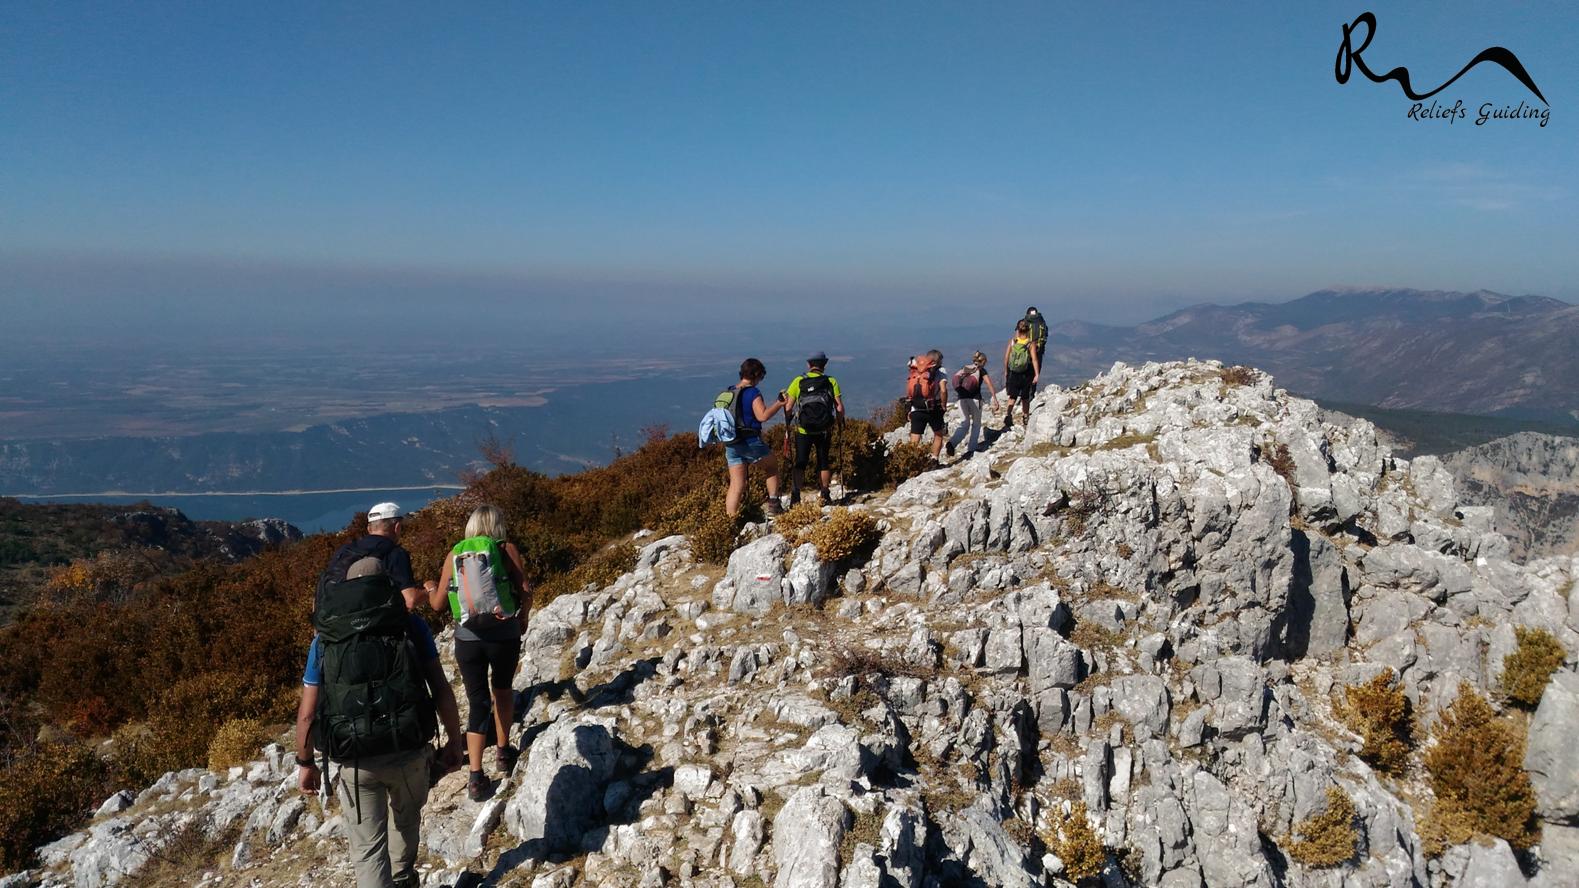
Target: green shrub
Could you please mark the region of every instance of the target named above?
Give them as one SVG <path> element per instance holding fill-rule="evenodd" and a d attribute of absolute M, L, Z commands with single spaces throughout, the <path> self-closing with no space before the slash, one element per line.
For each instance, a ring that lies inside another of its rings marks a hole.
<path fill-rule="evenodd" d="M 1505 657 L 1501 685 L 1511 701 L 1527 709 L 1533 709 L 1538 705 L 1551 675 L 1563 664 L 1566 654 L 1564 648 L 1552 634 L 1543 629 L 1518 626 L 1515 630 L 1517 641 L 1516 650 Z"/>
<path fill-rule="evenodd" d="M 0 772 L 0 872 L 9 872 L 25 868 L 31 860 L 33 849 L 75 828 L 112 789 L 108 770 L 88 746 L 72 743 L 47 743 L 33 748 L 18 756 Z"/>
<path fill-rule="evenodd" d="M 1337 713 L 1349 728 L 1361 736 L 1362 745 L 1358 756 L 1381 771 L 1394 774 L 1401 773 L 1407 764 L 1411 743 L 1411 721 L 1409 701 L 1389 670 L 1378 673 L 1370 682 L 1345 688 L 1343 703 L 1336 707 Z"/>
<path fill-rule="evenodd" d="M 224 772 L 232 767 L 250 762 L 258 758 L 262 748 L 269 740 L 267 731 L 259 720 L 250 718 L 229 719 L 216 731 L 208 749 L 208 769 L 215 772 Z"/>
<path fill-rule="evenodd" d="M 1538 840 L 1533 787 L 1523 767 L 1525 736 L 1523 727 L 1509 719 L 1498 717 L 1492 707 L 1469 685 L 1461 684 L 1456 701 L 1444 710 L 1433 733 L 1434 743 L 1424 754 L 1424 763 L 1435 801 L 1428 816 L 1431 845 L 1437 851 L 1479 835 L 1504 838 L 1514 849 L 1528 848 Z"/>
<path fill-rule="evenodd" d="M 811 527 L 806 533 L 804 539 L 816 547 L 819 559 L 825 562 L 836 563 L 845 562 L 869 553 L 877 544 L 881 537 L 876 520 L 865 512 L 838 507 L 830 515 L 828 520 Z"/>
<path fill-rule="evenodd" d="M 1315 868 L 1334 867 L 1355 858 L 1357 834 L 1353 824 L 1357 811 L 1349 796 L 1334 786 L 1327 791 L 1328 806 L 1326 810 L 1295 825 L 1291 834 L 1285 841 L 1289 855 L 1301 863 Z"/>

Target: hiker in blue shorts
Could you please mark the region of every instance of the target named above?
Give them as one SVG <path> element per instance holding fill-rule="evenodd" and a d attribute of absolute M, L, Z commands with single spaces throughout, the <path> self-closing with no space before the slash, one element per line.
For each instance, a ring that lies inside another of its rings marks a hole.
<path fill-rule="evenodd" d="M 766 375 L 765 365 L 757 358 L 748 358 L 740 366 L 740 381 L 732 389 L 736 395 L 732 407 L 736 417 L 736 439 L 724 446 L 728 471 L 728 491 L 726 497 L 726 512 L 732 518 L 739 512 L 740 502 L 746 488 L 748 467 L 759 462 L 766 475 L 767 499 L 762 507 L 769 516 L 781 514 L 782 508 L 778 498 L 779 484 L 777 459 L 762 438 L 763 423 L 785 408 L 786 402 L 782 392 L 772 406 L 767 406 L 758 387 Z"/>

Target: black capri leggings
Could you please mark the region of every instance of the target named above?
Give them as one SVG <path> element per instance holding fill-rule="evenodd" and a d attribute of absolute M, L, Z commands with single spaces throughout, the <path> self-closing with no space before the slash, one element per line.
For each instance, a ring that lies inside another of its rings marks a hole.
<path fill-rule="evenodd" d="M 463 681 L 468 703 L 467 732 L 487 735 L 491 733 L 489 725 L 492 709 L 492 690 L 503 690 L 511 688 L 522 645 L 521 639 L 497 642 L 468 640 L 456 640 L 455 645 L 455 659 Z"/>

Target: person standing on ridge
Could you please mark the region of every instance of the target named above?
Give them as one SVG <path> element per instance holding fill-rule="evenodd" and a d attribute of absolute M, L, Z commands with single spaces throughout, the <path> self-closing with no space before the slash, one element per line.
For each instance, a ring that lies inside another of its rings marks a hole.
<path fill-rule="evenodd" d="M 1012 428 L 1015 402 L 1020 401 L 1024 421 L 1028 422 L 1031 399 L 1034 395 L 1039 381 L 1040 365 L 1029 321 L 1022 319 L 1017 322 L 1015 333 L 1006 347 L 1004 360 L 1006 369 L 1004 387 L 1008 396 L 1005 419 L 1004 432 Z"/>
<path fill-rule="evenodd" d="M 989 399 L 996 399 L 997 390 L 987 369 L 987 356 L 978 350 L 973 356 L 972 361 L 955 374 L 952 381 L 956 399 L 961 411 L 962 423 L 955 431 L 946 444 L 948 456 L 953 457 L 960 442 L 969 436 L 968 456 L 976 451 L 982 427 L 982 409 L 981 388 L 984 383 L 989 391 Z"/>
<path fill-rule="evenodd" d="M 480 802 L 492 796 L 495 787 L 483 774 L 482 761 L 490 719 L 497 739 L 496 763 L 501 776 L 510 774 L 520 753 L 507 742 L 514 714 L 513 677 L 518 666 L 530 597 L 520 551 L 507 540 L 505 516 L 499 508 L 486 504 L 474 509 L 465 526 L 465 538 L 455 544 L 443 565 L 438 585 L 429 590 L 428 603 L 435 611 L 448 607 L 455 622 L 455 660 L 462 677 L 468 703 L 466 742 L 468 762 L 468 798 Z"/>
<path fill-rule="evenodd" d="M 765 406 L 759 387 L 766 374 L 765 366 L 757 358 L 748 358 L 740 365 L 740 381 L 730 389 L 734 395 L 730 407 L 735 417 L 736 439 L 725 446 L 728 481 L 726 512 L 731 517 L 737 516 L 746 486 L 748 466 L 760 462 L 765 473 L 768 498 L 764 503 L 764 511 L 770 516 L 780 514 L 778 467 L 774 454 L 761 437 L 763 424 L 787 406 L 783 393 L 772 406 Z"/>
<path fill-rule="evenodd" d="M 832 504 L 830 490 L 832 471 L 829 457 L 831 440 L 836 425 L 842 425 L 845 413 L 839 381 L 825 373 L 828 357 L 819 350 L 807 359 L 807 372 L 793 380 L 786 391 L 787 402 L 793 406 L 790 410 L 795 420 L 795 460 L 791 480 L 791 506 L 799 504 L 803 474 L 808 465 L 811 451 L 815 448 L 819 475 L 819 494 L 822 505 Z"/>
<path fill-rule="evenodd" d="M 907 383 L 906 394 L 909 405 L 910 443 L 919 444 L 927 427 L 933 431 L 932 456 L 934 461 L 938 460 L 943 449 L 946 433 L 947 379 L 942 369 L 943 354 L 934 348 L 922 356 L 912 359 Z"/>
<path fill-rule="evenodd" d="M 1030 334 L 1035 345 L 1038 369 L 1045 363 L 1045 353 L 1049 331 L 1049 327 L 1044 318 L 1035 306 L 1029 306 L 1023 319 L 1030 325 Z"/>
<path fill-rule="evenodd" d="M 458 709 L 427 623 L 409 609 L 404 592 L 412 586 L 390 574 L 391 556 L 359 555 L 349 545 L 341 549 L 320 578 L 313 617 L 316 633 L 309 645 L 295 732 L 299 790 L 310 795 L 321 790 L 323 777 L 314 750 L 339 764 L 338 793 L 358 888 L 417 888 L 416 866 L 422 811 L 434 775 L 431 744 L 441 720 L 448 739 L 438 760 L 439 774 L 459 767 L 462 756 Z M 399 520 L 399 507 L 382 503 L 372 511 L 379 522 Z"/>

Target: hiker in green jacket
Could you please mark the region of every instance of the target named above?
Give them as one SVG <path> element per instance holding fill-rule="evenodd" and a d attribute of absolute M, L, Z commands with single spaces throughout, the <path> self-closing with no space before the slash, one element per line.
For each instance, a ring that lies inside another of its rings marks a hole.
<path fill-rule="evenodd" d="M 491 727 L 496 741 L 496 765 L 501 776 L 508 776 L 520 755 L 508 742 L 514 714 L 513 678 L 519 662 L 530 599 L 521 553 L 507 538 L 505 514 L 495 506 L 485 504 L 474 509 L 465 526 L 465 539 L 457 542 L 444 562 L 439 581 L 429 592 L 428 603 L 435 610 L 449 609 L 455 621 L 455 660 L 463 681 L 468 705 L 466 742 L 469 767 L 468 796 L 474 801 L 483 801 L 492 796 L 495 787 L 482 772 L 482 758 Z"/>
<path fill-rule="evenodd" d="M 824 352 L 818 351 L 807 358 L 807 372 L 795 378 L 786 390 L 787 402 L 796 423 L 794 448 L 795 460 L 791 481 L 791 506 L 800 502 L 802 476 L 808 466 L 811 452 L 815 449 L 819 476 L 819 494 L 822 505 L 830 505 L 832 469 L 829 459 L 830 444 L 836 426 L 842 425 L 845 412 L 839 382 L 825 372 L 828 359 Z"/>

